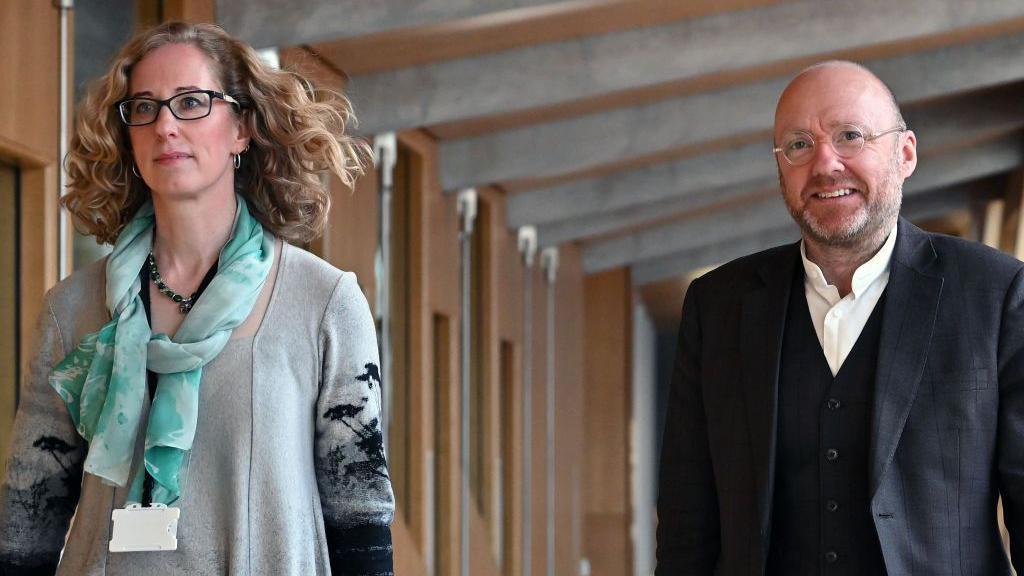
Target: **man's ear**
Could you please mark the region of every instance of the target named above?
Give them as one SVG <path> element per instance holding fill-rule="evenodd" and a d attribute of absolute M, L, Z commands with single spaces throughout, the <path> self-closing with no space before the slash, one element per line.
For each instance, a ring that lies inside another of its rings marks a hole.
<path fill-rule="evenodd" d="M 910 176 L 916 168 L 918 158 L 917 155 L 917 145 L 915 132 L 908 130 L 901 134 L 900 142 L 899 157 L 900 174 L 904 179 Z"/>

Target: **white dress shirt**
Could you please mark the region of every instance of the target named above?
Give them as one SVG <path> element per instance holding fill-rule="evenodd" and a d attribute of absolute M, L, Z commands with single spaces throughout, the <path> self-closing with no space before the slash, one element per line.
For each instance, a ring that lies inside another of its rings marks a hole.
<path fill-rule="evenodd" d="M 807 258 L 804 243 L 801 242 L 800 251 L 805 273 L 805 295 L 815 331 L 833 376 L 837 374 L 857 340 L 888 283 L 890 264 L 896 237 L 895 226 L 877 253 L 855 271 L 852 280 L 852 292 L 841 298 L 837 287 L 828 283 L 819 267 Z"/>

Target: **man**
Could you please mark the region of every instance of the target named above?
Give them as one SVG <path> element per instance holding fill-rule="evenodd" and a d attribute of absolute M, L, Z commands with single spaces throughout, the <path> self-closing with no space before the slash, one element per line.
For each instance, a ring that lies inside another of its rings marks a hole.
<path fill-rule="evenodd" d="M 1002 496 L 1017 571 L 1024 568 L 1024 278 L 1021 261 L 974 243 L 924 232 L 899 217 L 903 182 L 916 169 L 916 135 L 906 128 L 890 90 L 868 70 L 849 62 L 826 62 L 803 71 L 784 90 L 776 110 L 774 136 L 783 199 L 802 232 L 802 241 L 738 259 L 694 281 L 686 294 L 664 437 L 660 481 L 657 575 L 1007 575 L 1011 571 L 997 528 L 997 497 Z"/>

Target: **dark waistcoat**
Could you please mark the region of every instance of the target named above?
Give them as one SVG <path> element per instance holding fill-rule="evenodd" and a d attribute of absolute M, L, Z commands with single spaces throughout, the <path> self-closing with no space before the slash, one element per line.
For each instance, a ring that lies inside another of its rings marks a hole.
<path fill-rule="evenodd" d="M 837 375 L 833 377 L 813 327 L 805 295 L 803 274 L 800 268 L 791 293 L 784 335 L 779 380 L 776 470 L 771 518 L 771 535 L 767 571 L 770 576 L 850 575 L 867 576 L 886 573 L 877 534 L 871 517 L 868 492 L 870 420 L 884 297 L 884 293 Z"/>

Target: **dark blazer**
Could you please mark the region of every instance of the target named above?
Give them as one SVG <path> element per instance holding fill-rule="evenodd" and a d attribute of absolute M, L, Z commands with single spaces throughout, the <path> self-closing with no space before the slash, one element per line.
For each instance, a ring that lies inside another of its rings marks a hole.
<path fill-rule="evenodd" d="M 1010 571 L 997 528 L 996 501 L 1002 494 L 1016 570 L 1024 569 L 1024 275 L 1021 261 L 978 244 L 923 231 L 900 218 L 884 306 L 869 443 L 870 509 L 889 575 L 1007 575 Z M 657 575 L 763 575 L 770 537 L 776 431 L 776 405 L 781 343 L 794 269 L 800 262 L 798 243 L 759 252 L 727 264 L 692 282 L 685 299 L 661 456 Z"/>

